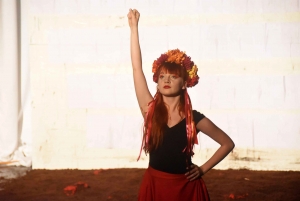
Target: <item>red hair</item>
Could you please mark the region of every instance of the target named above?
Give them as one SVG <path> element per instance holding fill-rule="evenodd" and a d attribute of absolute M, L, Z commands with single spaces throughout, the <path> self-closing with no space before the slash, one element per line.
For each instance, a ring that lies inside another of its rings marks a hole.
<path fill-rule="evenodd" d="M 147 123 L 146 121 L 145 123 L 147 127 L 150 122 L 149 123 L 150 120 L 152 125 L 151 128 L 151 134 L 149 138 L 148 145 L 149 146 L 143 148 L 146 152 L 146 153 L 156 149 L 162 142 L 163 140 L 163 132 L 166 125 L 167 125 L 169 116 L 167 107 L 163 100 L 162 94 L 157 91 L 157 92 L 154 99 L 155 103 L 152 119 L 147 119 Z M 160 73 L 163 72 L 177 75 L 182 78 L 184 82 L 186 82 L 188 77 L 188 75 L 186 71 L 180 64 L 172 63 L 165 62 L 165 63 L 161 65 L 161 66 L 154 75 L 155 76 L 159 76 Z M 185 102 L 184 93 L 185 89 L 180 92 L 180 101 L 178 107 L 178 111 L 181 117 L 185 114 Z M 146 134 L 146 130 L 144 130 L 144 137 Z"/>
<path fill-rule="evenodd" d="M 142 149 L 144 149 L 146 153 L 150 152 L 158 147 L 162 143 L 163 139 L 163 132 L 168 122 L 168 110 L 163 100 L 162 93 L 161 95 L 158 90 L 155 95 L 153 100 L 148 104 L 149 107 L 144 119 L 144 124 L 142 145 L 138 159 L 139 160 L 141 153 Z M 195 86 L 198 82 L 199 78 L 197 74 L 197 66 L 192 62 L 190 57 L 183 52 L 178 49 L 170 50 L 166 53 L 161 55 L 157 60 L 155 60 L 152 66 L 153 78 L 154 82 L 158 83 L 158 78 L 161 72 L 164 71 L 170 74 L 175 74 L 182 78 L 184 82 L 187 87 L 191 87 Z M 194 155 L 193 154 L 193 148 L 194 144 L 198 144 L 196 132 L 196 128 L 193 120 L 192 105 L 188 94 L 186 89 L 180 91 L 180 101 L 178 107 L 178 111 L 180 116 L 185 115 L 186 125 L 187 141 L 187 145 L 183 152 L 190 156 Z"/>
<path fill-rule="evenodd" d="M 149 108 L 144 118 L 144 124 L 142 145 L 141 147 L 140 154 L 137 160 L 139 160 L 141 154 L 142 148 L 147 153 L 148 153 L 155 149 L 162 143 L 163 139 L 163 134 L 164 129 L 168 122 L 168 110 L 163 100 L 162 93 L 161 95 L 158 90 L 155 95 L 153 100 L 148 104 Z M 187 145 L 183 152 L 190 156 L 194 155 L 193 154 L 193 148 L 194 144 L 198 144 L 195 125 L 193 121 L 192 105 L 186 88 L 180 92 L 180 101 L 178 107 L 178 111 L 180 116 L 185 115 L 186 122 L 187 140 Z M 165 62 L 159 68 L 153 75 L 157 78 L 162 71 L 164 71 L 170 74 L 175 74 L 182 78 L 185 83 L 188 78 L 187 72 L 180 64 Z"/>

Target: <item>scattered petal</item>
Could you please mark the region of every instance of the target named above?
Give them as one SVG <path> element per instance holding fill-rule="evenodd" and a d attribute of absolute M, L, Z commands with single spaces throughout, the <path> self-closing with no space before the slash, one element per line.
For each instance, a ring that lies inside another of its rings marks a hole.
<path fill-rule="evenodd" d="M 74 195 L 77 189 L 77 186 L 74 185 L 70 185 L 64 188 L 64 192 L 67 196 Z"/>
<path fill-rule="evenodd" d="M 242 199 L 247 197 L 248 195 L 248 193 L 242 194 L 244 195 L 235 195 L 232 193 L 230 194 L 229 194 L 228 198 L 231 199 Z M 226 195 L 225 197 L 227 197 Z"/>
<path fill-rule="evenodd" d="M 102 173 L 102 169 L 98 170 L 96 170 L 94 171 L 94 175 L 98 175 L 101 171 Z"/>
<path fill-rule="evenodd" d="M 234 194 L 230 194 L 229 197 L 231 199 L 235 199 L 235 195 Z"/>
<path fill-rule="evenodd" d="M 74 195 L 78 188 L 79 187 L 87 188 L 89 187 L 87 183 L 83 182 L 79 182 L 81 181 L 77 182 L 73 185 L 70 185 L 64 188 L 64 193 L 68 196 Z"/>

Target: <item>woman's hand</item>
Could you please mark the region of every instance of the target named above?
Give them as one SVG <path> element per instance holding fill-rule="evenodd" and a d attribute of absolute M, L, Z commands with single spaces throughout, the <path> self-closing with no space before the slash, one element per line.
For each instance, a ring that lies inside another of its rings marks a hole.
<path fill-rule="evenodd" d="M 138 26 L 139 16 L 140 18 L 140 13 L 135 9 L 131 10 L 133 9 L 129 9 L 129 12 L 127 16 L 128 17 L 128 21 L 130 28 L 136 27 Z"/>
<path fill-rule="evenodd" d="M 190 170 L 184 175 L 186 175 L 188 180 L 192 181 L 202 176 L 203 174 L 203 170 L 202 172 L 201 168 L 196 165 L 192 164 L 190 167 Z"/>

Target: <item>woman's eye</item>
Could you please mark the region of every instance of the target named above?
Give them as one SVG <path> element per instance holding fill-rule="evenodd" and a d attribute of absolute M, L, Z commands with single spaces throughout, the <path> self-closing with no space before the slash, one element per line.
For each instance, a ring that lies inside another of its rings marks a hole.
<path fill-rule="evenodd" d="M 159 78 L 161 79 L 165 76 L 162 75 L 160 75 Z"/>
<path fill-rule="evenodd" d="M 179 77 L 176 75 L 172 75 L 173 80 L 174 79 L 177 79 Z"/>

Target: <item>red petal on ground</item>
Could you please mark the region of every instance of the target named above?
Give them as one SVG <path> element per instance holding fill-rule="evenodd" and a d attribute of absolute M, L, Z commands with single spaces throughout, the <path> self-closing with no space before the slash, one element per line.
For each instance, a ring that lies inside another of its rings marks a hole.
<path fill-rule="evenodd" d="M 248 193 L 245 194 L 237 196 L 237 199 L 242 199 L 247 197 L 248 195 Z"/>
<path fill-rule="evenodd" d="M 74 185 L 70 185 L 64 188 L 64 192 L 67 196 L 74 195 L 77 189 L 77 186 Z"/>
<path fill-rule="evenodd" d="M 96 170 L 94 171 L 94 175 L 98 175 L 101 171 L 102 173 L 102 169 L 98 170 Z"/>
<path fill-rule="evenodd" d="M 234 194 L 230 194 L 228 197 L 231 199 L 235 199 L 235 195 Z"/>
<path fill-rule="evenodd" d="M 248 193 L 246 193 L 242 195 L 235 195 L 232 193 L 227 196 L 224 196 L 229 198 L 232 199 L 242 199 L 247 197 L 248 195 Z"/>
<path fill-rule="evenodd" d="M 80 182 L 75 183 L 75 185 L 79 186 L 83 186 L 84 188 L 88 188 L 89 186 L 87 183 L 79 181 Z"/>
<path fill-rule="evenodd" d="M 76 182 L 74 185 L 70 185 L 64 188 L 64 193 L 69 196 L 72 195 L 74 195 L 78 187 L 88 188 L 89 186 L 87 183 L 79 181 L 80 182 Z"/>

